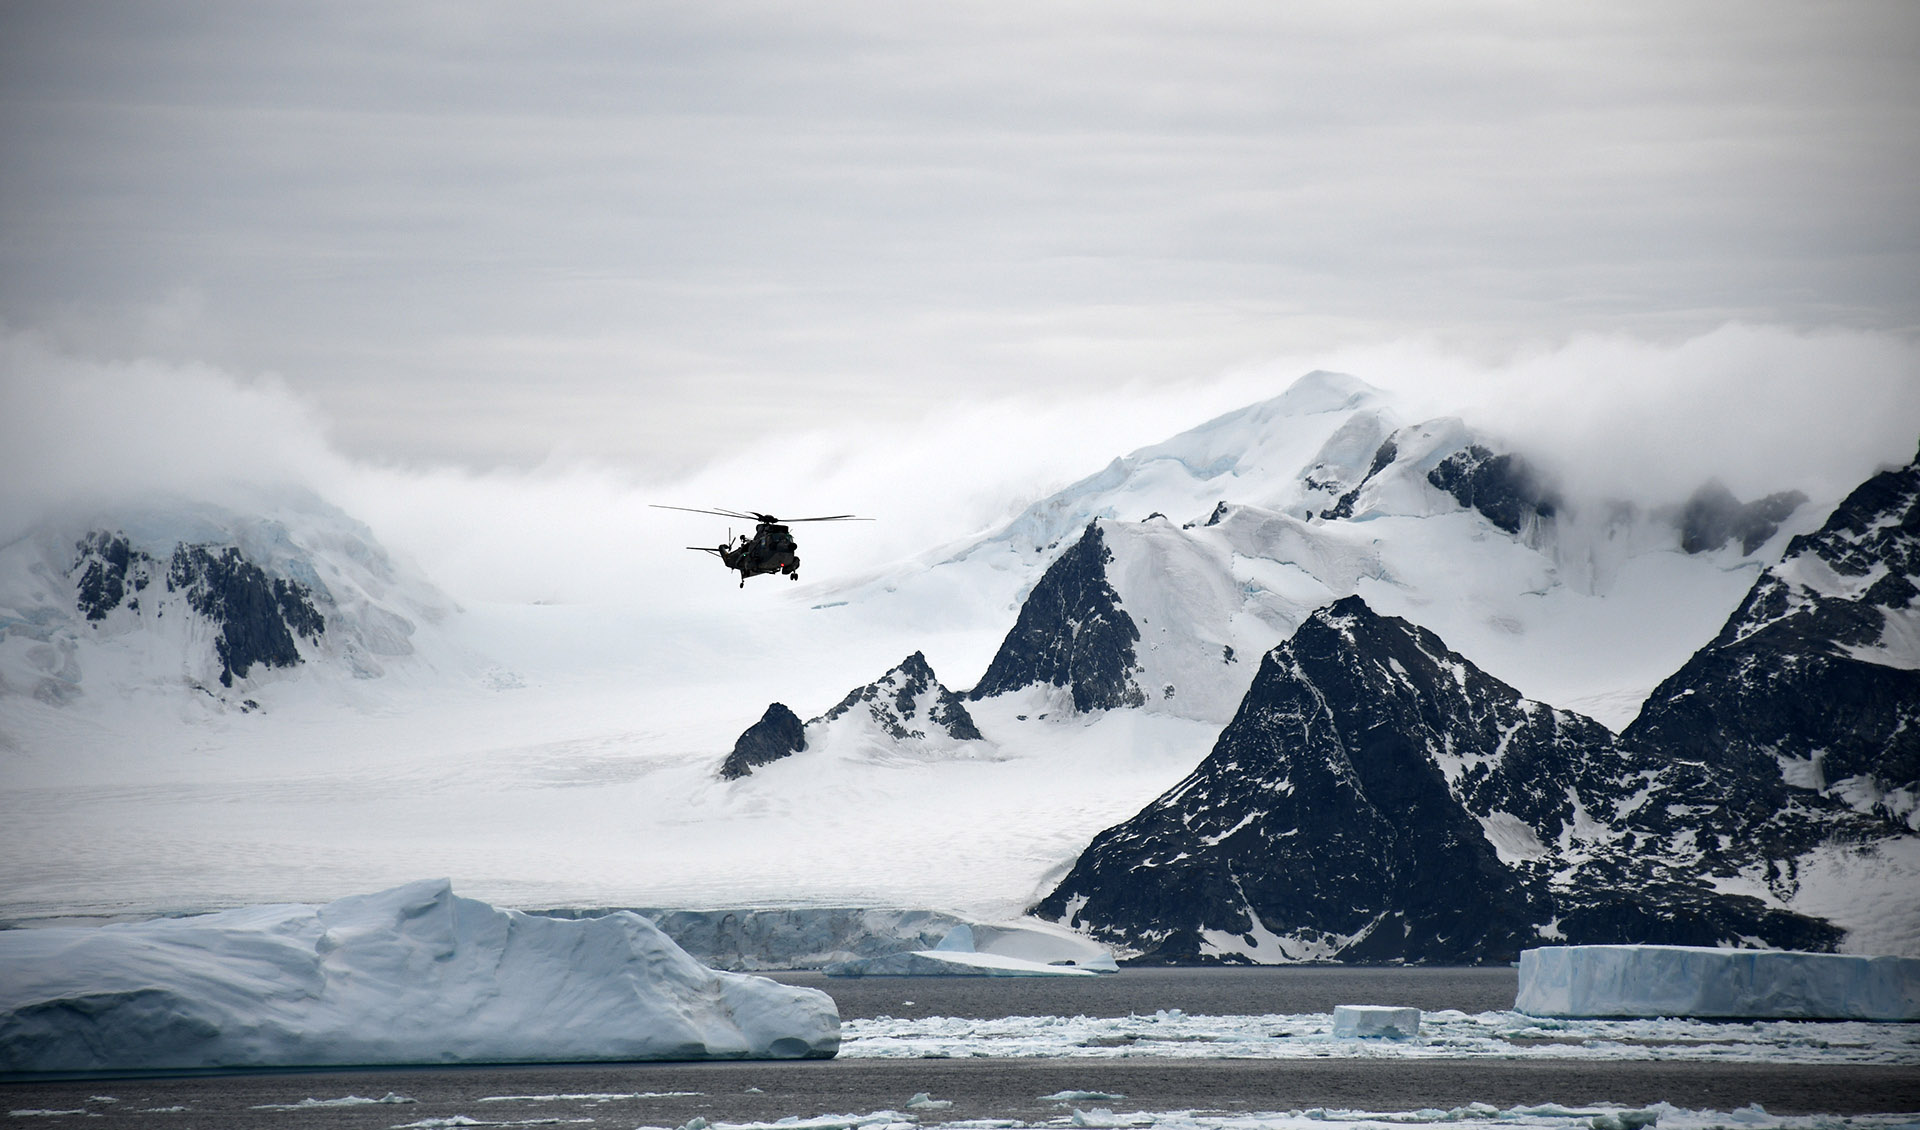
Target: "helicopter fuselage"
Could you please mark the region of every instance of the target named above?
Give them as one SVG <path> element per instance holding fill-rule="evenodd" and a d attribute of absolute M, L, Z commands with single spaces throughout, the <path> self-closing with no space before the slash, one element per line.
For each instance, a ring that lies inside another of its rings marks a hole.
<path fill-rule="evenodd" d="M 790 576 L 796 579 L 799 565 L 796 542 L 787 525 L 760 523 L 752 536 L 742 535 L 735 541 L 719 548 L 717 552 L 725 565 L 739 573 L 743 584 L 746 578 L 770 573 Z"/>

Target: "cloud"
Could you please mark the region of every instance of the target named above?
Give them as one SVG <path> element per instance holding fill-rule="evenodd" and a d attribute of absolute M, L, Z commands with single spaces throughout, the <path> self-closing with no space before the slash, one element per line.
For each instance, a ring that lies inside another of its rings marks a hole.
<path fill-rule="evenodd" d="M 203 365 L 92 362 L 63 354 L 22 333 L 0 339 L 5 408 L 0 414 L 0 524 L 9 538 L 42 517 L 131 500 L 161 490 L 240 505 L 272 485 L 300 485 L 343 507 L 460 600 L 608 603 L 686 610 L 738 598 L 714 562 L 683 547 L 717 543 L 738 521 L 652 509 L 651 504 L 767 511 L 790 517 L 853 512 L 879 521 L 802 528 L 803 575 L 829 578 L 875 569 L 990 530 L 1042 496 L 1101 468 L 1113 458 L 1283 390 L 1311 368 L 1334 368 L 1391 390 L 1405 421 L 1456 413 L 1554 469 L 1578 494 L 1673 503 L 1714 477 L 1745 498 L 1795 488 L 1830 504 L 1882 465 L 1907 462 L 1920 438 L 1920 348 L 1893 334 L 1735 325 L 1673 343 L 1596 335 L 1491 361 L 1417 339 L 1281 358 L 1177 386 L 1143 383 L 1087 393 L 960 399 L 916 416 L 881 410 L 844 416 L 831 426 L 781 432 L 742 428 L 701 467 L 685 474 L 652 475 L 600 460 L 558 453 L 534 467 L 472 467 L 350 459 L 330 441 L 326 414 L 278 380 L 237 376 Z"/>
<path fill-rule="evenodd" d="M 1905 336 L 1841 329 L 1807 330 L 1736 324 L 1668 343 L 1621 335 L 1581 335 L 1555 347 L 1537 347 L 1496 362 L 1479 361 L 1426 344 L 1398 343 L 1343 351 L 1330 360 L 1377 384 L 1398 389 L 1429 412 L 1457 414 L 1520 448 L 1584 494 L 1659 503 L 1681 500 L 1709 479 L 1718 478 L 1743 499 L 1790 488 L 1833 502 L 1882 466 L 1903 464 L 1913 458 L 1920 439 L 1920 344 Z"/>
<path fill-rule="evenodd" d="M 1183 5 L 1177 16 L 1148 4 L 572 4 L 564 18 L 499 3 L 471 4 L 456 21 L 431 5 L 106 7 L 0 7 L 1 316 L 18 325 L 68 324 L 96 354 L 125 342 L 241 372 L 274 370 L 324 409 L 344 450 L 369 457 L 535 465 L 555 444 L 653 473 L 688 469 L 747 429 L 832 429 L 837 414 L 884 402 L 904 427 L 960 396 L 1093 395 L 1118 383 L 1190 381 L 1248 361 L 1434 332 L 1494 348 L 1600 331 L 1679 340 L 1728 321 L 1883 328 L 1917 325 L 1911 186 L 1920 176 L 1920 70 L 1909 57 L 1920 8 L 1865 0 L 1838 10 L 1758 0 L 1731 11 L 1648 1 L 1548 8 L 1490 0 L 1461 4 Z M 149 325 L 156 299 L 195 295 L 181 319 Z M 726 397 L 734 413 L 702 412 L 703 398 Z"/>
<path fill-rule="evenodd" d="M 335 477 L 343 463 L 326 442 L 323 420 L 313 406 L 271 375 L 243 380 L 209 366 L 148 361 L 102 362 L 51 349 L 36 334 L 0 333 L 0 542 L 11 540 L 41 520 L 125 504 L 160 492 L 237 504 L 265 489 L 322 482 Z"/>

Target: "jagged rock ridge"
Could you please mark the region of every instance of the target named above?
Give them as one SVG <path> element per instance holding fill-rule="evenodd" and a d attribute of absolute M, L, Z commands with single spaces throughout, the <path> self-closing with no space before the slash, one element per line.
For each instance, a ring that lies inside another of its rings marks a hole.
<path fill-rule="evenodd" d="M 1765 571 L 1714 639 L 1654 692 L 1624 736 L 1635 743 L 1737 767 L 1739 786 L 1722 801 L 1730 834 L 1766 840 L 1777 855 L 1803 850 L 1826 830 L 1788 817 L 1819 799 L 1833 798 L 1898 830 L 1920 830 L 1920 613 L 1915 607 L 1920 575 L 1920 463 L 1875 475 L 1843 500 L 1819 531 L 1792 539 L 1781 562 Z M 1849 829 L 1855 837 L 1876 833 L 1868 826 Z"/>
<path fill-rule="evenodd" d="M 826 722 L 833 722 L 863 704 L 867 706 L 867 716 L 885 733 L 896 740 L 923 739 L 928 734 L 916 724 L 923 713 L 926 725 L 956 740 L 980 740 L 981 735 L 961 696 L 940 684 L 922 653 L 917 651 L 873 683 L 854 690 L 821 718 Z"/>
<path fill-rule="evenodd" d="M 1830 948 L 1840 933 L 1824 923 L 1768 907 L 1756 898 L 1719 893 L 1705 878 L 1699 831 L 1690 817 L 1719 784 L 1705 766 L 1636 753 L 1591 720 L 1530 701 L 1451 651 L 1431 632 L 1373 612 L 1355 596 L 1323 610 L 1266 656 L 1239 713 L 1195 772 L 1131 819 L 1101 834 L 1035 913 L 1089 928 L 1097 937 L 1167 960 L 1336 960 L 1452 963 L 1511 959 L 1522 946 L 1544 940 L 1718 944 L 1750 937 L 1793 948 Z"/>

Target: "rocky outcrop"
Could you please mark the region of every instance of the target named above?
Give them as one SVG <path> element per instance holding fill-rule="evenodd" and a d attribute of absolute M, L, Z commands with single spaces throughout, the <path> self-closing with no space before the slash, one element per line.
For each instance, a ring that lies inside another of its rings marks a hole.
<path fill-rule="evenodd" d="M 1146 696 L 1134 679 L 1139 628 L 1123 609 L 1105 570 L 1113 558 L 1097 522 L 1089 523 L 1081 539 L 1050 566 L 1022 606 L 1015 624 L 969 697 L 976 701 L 1039 684 L 1067 689 L 1075 710 L 1084 712 L 1143 705 Z"/>
<path fill-rule="evenodd" d="M 1497 527 L 1516 536 L 1531 524 L 1554 517 L 1561 506 L 1560 498 L 1538 470 L 1519 457 L 1508 453 L 1497 454 L 1476 443 L 1448 456 L 1428 473 L 1429 483 L 1453 496 L 1461 505 L 1478 511 Z"/>
<path fill-rule="evenodd" d="M 760 720 L 741 734 L 719 771 L 719 776 L 729 781 L 748 775 L 756 768 L 804 750 L 806 746 L 803 723 L 791 709 L 780 703 L 771 703 Z"/>

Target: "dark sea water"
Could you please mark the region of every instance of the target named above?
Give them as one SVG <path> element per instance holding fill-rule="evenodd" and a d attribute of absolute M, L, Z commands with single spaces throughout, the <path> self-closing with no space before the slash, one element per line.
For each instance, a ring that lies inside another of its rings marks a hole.
<path fill-rule="evenodd" d="M 1015 1119 L 1030 1125 L 1063 1125 L 1067 1110 L 1043 1098 L 1063 1091 L 1095 1091 L 1127 1096 L 1104 1104 L 1119 1112 L 1196 1110 L 1225 1114 L 1331 1108 L 1392 1112 L 1487 1103 L 1502 1109 L 1544 1103 L 1646 1105 L 1662 1101 L 1690 1109 L 1732 1110 L 1756 1102 L 1773 1114 L 1920 1112 L 1920 1071 L 1910 1067 L 1810 1067 L 1767 1063 L 1357 1059 L 1295 1061 L 1140 1059 L 841 1059 L 819 1061 L 381 1068 L 0 1083 L 0 1125 L 118 1127 L 160 1130 L 261 1127 L 288 1130 L 487 1125 L 568 1125 L 593 1128 L 680 1127 L 697 1117 L 717 1124 L 903 1109 L 913 1094 L 927 1092 L 954 1105 L 918 1115 L 922 1125 L 972 1119 Z M 1176 1008 L 1193 1015 L 1329 1012 L 1336 1004 L 1390 1004 L 1478 1012 L 1511 1008 L 1516 981 L 1514 969 L 1132 969 L 1097 979 L 909 978 L 840 979 L 813 974 L 781 974 L 779 980 L 826 989 L 847 1019 L 940 1015 L 979 1018 L 1031 1015 L 1123 1016 Z"/>

